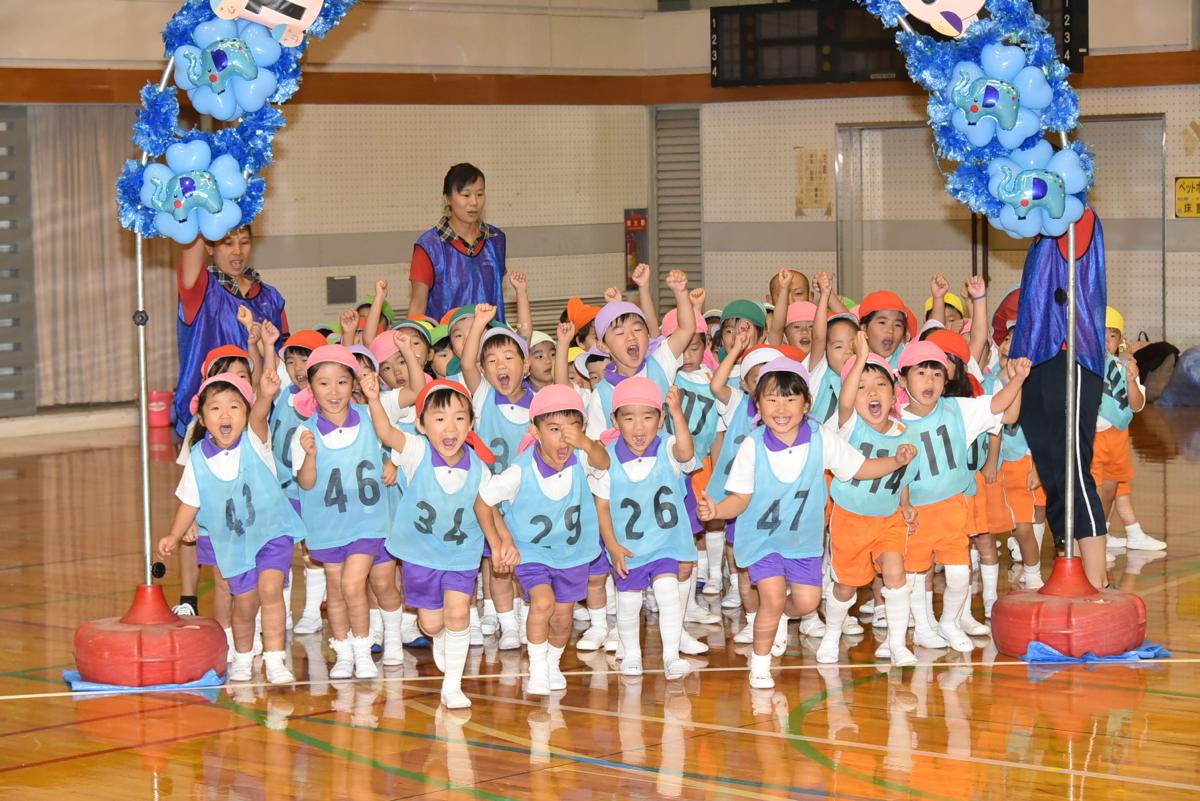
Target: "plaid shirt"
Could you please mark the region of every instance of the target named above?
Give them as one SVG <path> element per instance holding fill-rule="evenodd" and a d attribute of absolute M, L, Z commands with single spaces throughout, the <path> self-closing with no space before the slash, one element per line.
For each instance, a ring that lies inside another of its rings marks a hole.
<path fill-rule="evenodd" d="M 444 215 L 435 227 L 440 239 L 445 242 L 452 244 L 456 241 L 460 242 L 469 256 L 477 256 L 482 250 L 487 239 L 497 235 L 496 229 L 484 222 L 480 222 L 480 235 L 474 242 L 470 242 L 455 232 L 450 225 L 450 218 Z"/>
<path fill-rule="evenodd" d="M 222 287 L 232 293 L 235 297 L 247 299 L 253 296 L 257 292 L 256 288 L 262 281 L 260 274 L 252 268 L 246 268 L 243 273 L 244 277 L 251 281 L 250 294 L 243 294 L 239 288 L 237 279 L 226 274 L 214 266 L 209 266 L 210 277 L 216 278 Z"/>

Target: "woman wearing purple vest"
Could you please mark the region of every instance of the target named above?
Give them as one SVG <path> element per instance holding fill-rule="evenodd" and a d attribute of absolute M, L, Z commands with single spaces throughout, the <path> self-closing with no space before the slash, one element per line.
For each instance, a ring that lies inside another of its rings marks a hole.
<path fill-rule="evenodd" d="M 237 320 L 238 308 L 248 306 L 257 321 L 270 320 L 286 338 L 288 329 L 283 297 L 275 288 L 265 283 L 251 266 L 252 234 L 249 226 L 231 232 L 219 242 L 208 243 L 202 236 L 183 249 L 178 272 L 179 306 L 177 320 L 179 371 L 175 397 L 175 430 L 182 437 L 190 418 L 189 404 L 201 382 L 201 368 L 206 355 L 211 349 L 224 345 L 247 346 L 247 331 Z"/>
<path fill-rule="evenodd" d="M 449 310 L 463 305 L 485 303 L 497 307 L 497 319 L 504 321 L 503 279 L 505 275 L 505 235 L 503 231 L 482 221 L 485 204 L 485 181 L 483 173 L 472 164 L 462 163 L 450 168 L 443 181 L 444 215 L 438 224 L 421 235 L 415 244 L 410 269 L 411 290 L 408 317 L 415 318 L 425 314 L 439 320 Z"/>

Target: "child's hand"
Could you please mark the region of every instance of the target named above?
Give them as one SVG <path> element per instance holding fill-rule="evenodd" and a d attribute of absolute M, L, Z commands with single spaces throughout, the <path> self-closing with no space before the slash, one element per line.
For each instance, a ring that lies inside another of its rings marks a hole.
<path fill-rule="evenodd" d="M 398 351 L 406 362 L 408 362 L 416 358 L 412 348 L 412 344 L 407 334 L 401 331 L 397 331 L 393 333 L 393 340 Z"/>
<path fill-rule="evenodd" d="M 491 558 L 494 572 L 501 574 L 506 574 L 511 572 L 513 568 L 520 563 L 520 555 L 518 550 L 512 542 L 506 536 L 498 549 L 494 550 Z"/>
<path fill-rule="evenodd" d="M 262 331 L 261 324 L 257 322 L 253 322 L 248 330 L 247 345 L 248 350 L 257 346 L 261 339 Z"/>
<path fill-rule="evenodd" d="M 509 273 L 509 279 L 510 285 L 519 293 L 528 291 L 528 282 L 526 274 L 520 271 L 514 271 Z"/>
<path fill-rule="evenodd" d="M 1137 381 L 1139 374 L 1138 366 L 1136 360 L 1132 359 L 1125 360 L 1125 366 L 1128 383 L 1134 383 Z"/>
<path fill-rule="evenodd" d="M 683 271 L 677 270 L 671 270 L 667 275 L 665 283 L 674 293 L 686 292 L 688 283 L 687 275 Z"/>
<path fill-rule="evenodd" d="M 1030 360 L 1024 356 L 1020 358 L 1010 358 L 1007 367 L 1007 371 L 1010 381 L 1024 382 L 1028 377 L 1031 371 L 1032 365 Z"/>
<path fill-rule="evenodd" d="M 299 436 L 299 440 L 302 448 L 308 457 L 312 457 L 316 455 L 316 448 L 314 435 L 311 431 L 305 428 L 300 431 Z"/>
<path fill-rule="evenodd" d="M 908 532 L 910 535 L 915 532 L 918 526 L 919 516 L 917 509 L 913 506 L 909 504 L 901 504 L 901 514 L 908 528 Z"/>
<path fill-rule="evenodd" d="M 605 290 L 603 297 L 606 303 L 616 302 L 623 300 L 623 294 L 615 287 L 610 287 Z"/>
<path fill-rule="evenodd" d="M 574 324 L 568 320 L 559 324 L 557 328 L 557 346 L 560 348 L 565 348 L 570 346 L 574 339 L 576 334 L 576 328 Z"/>
<path fill-rule="evenodd" d="M 697 499 L 697 515 L 700 521 L 707 522 L 716 518 L 716 506 L 711 497 L 707 492 L 702 492 Z"/>
<path fill-rule="evenodd" d="M 777 289 L 775 297 L 785 299 L 789 297 L 793 276 L 792 270 L 787 267 L 781 267 L 777 272 L 775 277 Z"/>
<path fill-rule="evenodd" d="M 343 311 L 340 315 L 339 320 L 342 332 L 342 344 L 347 345 L 352 344 L 355 333 L 356 333 L 359 319 L 356 309 L 351 308 Z"/>
<path fill-rule="evenodd" d="M 376 400 L 380 395 L 379 379 L 377 374 L 370 370 L 363 370 L 359 372 L 359 386 L 364 396 L 369 401 Z"/>
<path fill-rule="evenodd" d="M 930 283 L 931 293 L 934 299 L 940 299 L 944 298 L 950 288 L 949 283 L 943 273 L 938 273 L 932 276 Z"/>
<path fill-rule="evenodd" d="M 182 541 L 186 543 L 194 543 L 198 540 L 199 534 L 198 526 L 194 521 L 184 533 Z"/>
<path fill-rule="evenodd" d="M 1036 469 L 1031 469 L 1027 479 L 1027 489 L 1032 493 L 1042 486 L 1039 475 Z"/>
<path fill-rule="evenodd" d="M 987 288 L 983 277 L 978 275 L 973 275 L 966 279 L 964 286 L 964 290 L 969 298 L 973 300 L 983 299 L 986 295 Z"/>
<path fill-rule="evenodd" d="M 384 279 L 378 279 L 375 284 L 375 291 L 374 300 L 386 300 L 388 291 L 388 281 Z"/>
<path fill-rule="evenodd" d="M 383 482 L 385 486 L 393 486 L 397 483 L 398 475 L 398 468 L 391 459 L 387 459 L 384 463 L 382 471 Z"/>
<path fill-rule="evenodd" d="M 981 470 L 981 472 L 987 484 L 995 484 L 998 479 L 999 473 L 998 465 L 993 465 L 985 463 L 985 464 Z"/>
<path fill-rule="evenodd" d="M 917 457 L 917 451 L 914 445 L 905 443 L 899 446 L 894 457 L 899 466 L 905 466 L 912 462 Z"/>
<path fill-rule="evenodd" d="M 477 304 L 475 311 L 474 320 L 477 325 L 481 323 L 484 327 L 495 319 L 497 311 L 496 307 L 490 304 Z"/>
<path fill-rule="evenodd" d="M 651 270 L 649 265 L 644 263 L 639 263 L 635 268 L 631 277 L 637 287 L 642 288 L 649 284 L 651 277 Z"/>
<path fill-rule="evenodd" d="M 239 305 L 237 312 L 237 319 L 239 323 L 249 331 L 254 320 L 252 311 L 246 306 Z"/>
<path fill-rule="evenodd" d="M 281 388 L 281 380 L 278 372 L 271 370 L 264 370 L 262 375 L 259 380 L 259 392 L 269 398 L 273 398 L 277 395 Z"/>
<path fill-rule="evenodd" d="M 593 443 L 586 435 L 582 427 L 575 424 L 565 424 L 562 429 L 562 436 L 564 443 L 575 450 L 585 450 L 590 447 Z"/>
<path fill-rule="evenodd" d="M 609 555 L 610 561 L 617 576 L 623 579 L 628 576 L 629 571 L 626 565 L 626 559 L 634 556 L 634 553 L 618 543 L 613 550 L 609 550 Z"/>
<path fill-rule="evenodd" d="M 261 325 L 261 336 L 264 343 L 273 350 L 281 335 L 279 330 L 270 320 L 264 320 Z"/>
<path fill-rule="evenodd" d="M 820 295 L 831 295 L 833 290 L 833 279 L 830 273 L 822 271 L 814 274 L 813 282 L 816 286 Z"/>
<path fill-rule="evenodd" d="M 692 302 L 694 309 L 702 312 L 707 300 L 707 291 L 702 286 L 689 291 L 689 297 Z"/>
<path fill-rule="evenodd" d="M 681 392 L 678 386 L 672 385 L 669 388 L 665 396 L 665 402 L 668 409 L 672 416 L 678 415 L 682 415 L 682 399 Z"/>
<path fill-rule="evenodd" d="M 160 539 L 158 543 L 156 552 L 158 557 L 164 560 L 170 557 L 173 552 L 177 544 L 172 537 L 167 536 Z"/>
<path fill-rule="evenodd" d="M 857 365 L 865 365 L 870 353 L 870 348 L 867 335 L 864 330 L 859 330 L 856 335 L 854 345 L 854 353 Z"/>
<path fill-rule="evenodd" d="M 735 338 L 732 352 L 739 354 L 743 352 L 750 347 L 753 341 L 753 334 L 750 330 L 739 331 Z"/>

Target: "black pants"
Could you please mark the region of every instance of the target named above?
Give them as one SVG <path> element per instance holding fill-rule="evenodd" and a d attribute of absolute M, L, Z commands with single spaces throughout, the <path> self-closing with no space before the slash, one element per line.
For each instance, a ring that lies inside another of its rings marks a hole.
<path fill-rule="evenodd" d="M 1066 427 L 1066 401 L 1067 355 L 1065 350 L 1049 361 L 1034 366 L 1023 388 L 1020 422 L 1031 451 L 1033 461 L 1047 497 L 1047 520 L 1059 548 L 1064 547 L 1066 527 Z M 1102 390 L 1101 377 L 1075 364 L 1078 390 L 1078 416 L 1075 478 L 1075 535 L 1077 539 L 1106 534 L 1106 524 L 1091 469 L 1097 416 Z"/>

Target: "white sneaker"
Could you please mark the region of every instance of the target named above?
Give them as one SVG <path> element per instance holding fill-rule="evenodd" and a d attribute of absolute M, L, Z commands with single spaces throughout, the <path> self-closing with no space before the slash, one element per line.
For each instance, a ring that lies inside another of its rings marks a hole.
<path fill-rule="evenodd" d="M 695 623 L 705 625 L 718 625 L 723 622 L 723 618 L 718 614 L 713 612 L 705 606 L 696 605 L 689 605 L 684 617 L 684 622 Z"/>
<path fill-rule="evenodd" d="M 1126 540 L 1126 547 L 1130 550 L 1161 551 L 1166 549 L 1167 545 L 1164 541 L 1158 540 L 1143 533 L 1136 536 L 1128 536 Z"/>
<path fill-rule="evenodd" d="M 804 616 L 800 620 L 799 630 L 802 637 L 821 637 L 825 634 L 826 625 L 815 612 Z"/>
<path fill-rule="evenodd" d="M 462 693 L 461 688 L 454 689 L 450 689 L 443 687 L 440 694 L 440 698 L 442 705 L 449 709 L 463 709 L 471 707 L 471 702 L 469 698 Z"/>
<path fill-rule="evenodd" d="M 738 644 L 749 644 L 753 642 L 754 636 L 754 619 L 757 613 L 747 613 L 745 626 L 734 635 L 734 642 Z"/>
<path fill-rule="evenodd" d="M 572 617 L 575 622 L 590 622 L 590 615 L 586 606 L 580 604 L 576 604 L 573 610 Z"/>
<path fill-rule="evenodd" d="M 293 627 L 292 631 L 298 635 L 305 635 L 319 633 L 323 627 L 323 621 L 318 607 L 315 614 L 311 616 L 306 613 L 301 617 Z"/>
<path fill-rule="evenodd" d="M 875 603 L 874 598 L 869 598 L 861 604 L 860 604 L 858 612 L 858 618 L 863 621 L 873 617 L 875 612 Z"/>
<path fill-rule="evenodd" d="M 295 676 L 287 667 L 285 663 L 286 654 L 282 651 L 272 651 L 263 653 L 263 662 L 267 680 L 271 684 L 275 685 L 284 684 L 292 684 L 295 680 Z"/>
<path fill-rule="evenodd" d="M 707 578 L 702 590 L 702 594 L 711 596 L 720 595 L 723 589 L 723 581 L 721 575 L 714 576 L 710 573 Z"/>
<path fill-rule="evenodd" d="M 886 609 L 885 605 L 881 604 L 875 607 L 871 623 L 872 627 L 886 630 L 888 626 L 886 615 Z"/>
<path fill-rule="evenodd" d="M 991 631 L 989 626 L 974 619 L 969 605 L 965 605 L 958 621 L 960 627 L 966 635 L 973 637 L 981 637 L 990 635 Z"/>
<path fill-rule="evenodd" d="M 679 653 L 687 655 L 697 655 L 709 652 L 709 645 L 693 637 L 686 629 L 681 632 L 681 637 L 679 647 Z"/>
<path fill-rule="evenodd" d="M 499 629 L 499 623 L 497 615 L 483 615 L 480 619 L 480 631 L 485 636 L 493 636 Z"/>
<path fill-rule="evenodd" d="M 864 628 L 856 618 L 851 615 L 847 615 L 842 627 L 842 633 L 850 635 L 860 635 L 864 633 Z"/>
<path fill-rule="evenodd" d="M 235 653 L 234 657 L 229 666 L 227 677 L 227 681 L 249 681 L 252 679 L 254 654 L 250 653 Z"/>
<path fill-rule="evenodd" d="M 925 630 L 918 628 L 914 628 L 913 640 L 914 646 L 934 650 L 945 649 L 949 647 L 948 641 L 941 636 L 934 630 Z"/>
<path fill-rule="evenodd" d="M 675 680 L 682 679 L 690 673 L 691 667 L 689 663 L 683 659 L 677 659 L 664 666 L 665 679 L 670 680 Z"/>
<path fill-rule="evenodd" d="M 350 639 L 337 640 L 331 638 L 329 643 L 335 655 L 335 664 L 329 669 L 329 679 L 348 679 L 353 677 L 354 671 L 354 655 Z"/>
<path fill-rule="evenodd" d="M 481 624 L 480 616 L 475 606 L 472 606 L 469 611 L 469 646 L 480 646 L 484 644 L 484 639 Z"/>
<path fill-rule="evenodd" d="M 603 648 L 609 633 L 608 627 L 602 628 L 592 626 L 588 628 L 576 643 L 577 650 L 584 651 L 596 651 Z"/>
<path fill-rule="evenodd" d="M 657 601 L 654 595 L 653 591 L 645 591 L 643 605 L 647 612 L 652 613 L 657 613 L 658 609 Z"/>
<path fill-rule="evenodd" d="M 643 669 L 640 652 L 637 654 L 628 654 L 621 660 L 621 674 L 624 676 L 634 677 L 643 675 Z"/>
<path fill-rule="evenodd" d="M 189 617 L 198 615 L 196 608 L 189 603 L 181 603 L 172 608 L 172 612 L 179 617 Z"/>
<path fill-rule="evenodd" d="M 874 656 L 877 661 L 891 660 L 891 651 L 889 643 L 885 636 L 885 639 L 881 641 L 874 651 Z"/>
<path fill-rule="evenodd" d="M 769 655 L 760 656 L 752 653 L 749 658 L 749 685 L 755 689 L 770 689 L 776 686 L 770 671 L 771 659 Z"/>
<path fill-rule="evenodd" d="M 374 661 L 372 654 L 372 637 L 351 637 L 351 642 L 354 664 L 354 677 L 359 678 L 376 678 L 379 674 L 378 667 Z"/>
<path fill-rule="evenodd" d="M 1110 534 L 1107 537 L 1106 547 L 1110 549 L 1118 549 L 1127 547 L 1127 538 L 1114 536 Z"/>
<path fill-rule="evenodd" d="M 604 641 L 604 649 L 606 653 L 617 653 L 619 645 L 619 639 L 616 626 L 614 626 L 609 629 Z"/>
<path fill-rule="evenodd" d="M 840 648 L 841 632 L 835 632 L 827 629 L 822 638 L 816 653 L 816 660 L 820 663 L 832 664 L 838 662 L 840 657 Z M 875 654 L 878 656 L 878 649 Z"/>
<path fill-rule="evenodd" d="M 974 649 L 974 645 L 967 635 L 958 625 L 938 622 L 937 632 L 949 645 L 954 650 L 963 653 L 971 653 Z"/>
<path fill-rule="evenodd" d="M 738 580 L 736 574 L 731 574 L 727 585 L 725 594 L 721 601 L 721 607 L 725 609 L 735 609 L 742 606 L 742 602 L 738 586 Z"/>
<path fill-rule="evenodd" d="M 498 649 L 504 651 L 520 649 L 521 643 L 519 632 L 514 631 L 502 632 L 497 644 Z"/>

